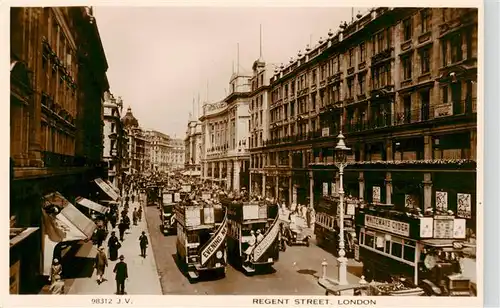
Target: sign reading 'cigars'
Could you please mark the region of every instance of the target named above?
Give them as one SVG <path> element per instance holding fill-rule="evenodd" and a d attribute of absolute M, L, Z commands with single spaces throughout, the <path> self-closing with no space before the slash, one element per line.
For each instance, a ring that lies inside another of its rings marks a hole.
<path fill-rule="evenodd" d="M 201 265 L 204 266 L 207 262 L 219 249 L 224 242 L 228 231 L 227 224 L 227 212 L 223 221 L 216 233 L 202 249 L 201 254 Z"/>

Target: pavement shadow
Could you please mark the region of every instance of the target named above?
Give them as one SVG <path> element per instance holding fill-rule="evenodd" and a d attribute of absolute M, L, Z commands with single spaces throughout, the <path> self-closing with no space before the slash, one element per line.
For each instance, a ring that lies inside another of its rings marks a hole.
<path fill-rule="evenodd" d="M 310 275 L 316 278 L 319 278 L 318 274 L 317 276 L 317 272 L 316 270 L 308 269 L 299 269 L 301 270 L 297 270 L 297 273 L 301 274 Z"/>
<path fill-rule="evenodd" d="M 65 262 L 62 263 L 63 272 L 63 276 L 65 279 L 84 278 L 92 277 L 94 270 L 94 264 L 95 258 L 79 257 L 76 256 Z"/>

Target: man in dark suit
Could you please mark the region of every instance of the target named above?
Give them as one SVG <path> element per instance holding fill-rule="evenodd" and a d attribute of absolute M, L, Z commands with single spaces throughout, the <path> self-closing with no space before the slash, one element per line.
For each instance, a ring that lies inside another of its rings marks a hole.
<path fill-rule="evenodd" d="M 125 281 L 128 277 L 128 273 L 127 264 L 123 261 L 125 256 L 121 255 L 120 254 L 119 260 L 120 258 L 120 262 L 118 262 L 115 266 L 113 271 L 116 275 L 115 276 L 117 288 L 117 290 L 116 294 L 121 295 L 125 294 Z"/>

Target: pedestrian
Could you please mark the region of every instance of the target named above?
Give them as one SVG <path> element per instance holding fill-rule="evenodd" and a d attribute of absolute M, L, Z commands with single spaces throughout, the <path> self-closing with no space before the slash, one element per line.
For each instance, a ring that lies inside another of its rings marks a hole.
<path fill-rule="evenodd" d="M 139 238 L 141 254 L 141 255 L 144 259 L 146 256 L 146 250 L 148 246 L 148 239 L 146 235 L 145 236 L 145 231 L 142 231 L 142 233 L 140 237 Z"/>
<path fill-rule="evenodd" d="M 121 245 L 117 237 L 116 236 L 115 231 L 112 231 L 111 235 L 108 241 L 109 254 L 109 258 L 111 261 L 115 261 L 116 260 L 118 255 L 118 251 L 121 247 Z"/>
<path fill-rule="evenodd" d="M 127 194 L 125 198 L 125 204 L 129 204 L 128 203 L 130 199 L 129 195 Z"/>
<path fill-rule="evenodd" d="M 104 247 L 100 246 L 97 253 L 95 258 L 95 262 L 94 266 L 96 269 L 97 281 L 99 285 L 104 279 L 105 268 L 108 266 L 108 261 L 106 255 L 104 251 Z"/>
<path fill-rule="evenodd" d="M 97 230 L 96 231 L 96 243 L 97 247 L 101 247 L 106 237 L 106 232 L 104 229 L 101 225 L 99 225 Z"/>
<path fill-rule="evenodd" d="M 249 239 L 247 241 L 248 245 L 249 245 L 247 249 L 245 250 L 246 258 L 245 262 L 249 262 L 250 260 L 251 254 L 253 251 L 254 247 L 256 243 L 256 238 L 253 230 L 251 230 Z"/>
<path fill-rule="evenodd" d="M 121 295 L 125 294 L 125 281 L 128 277 L 128 272 L 127 265 L 124 261 L 124 256 L 120 255 L 119 259 L 121 260 L 115 265 L 113 272 L 115 273 L 116 286 L 116 290 L 117 288 L 116 294 Z"/>
<path fill-rule="evenodd" d="M 116 212 L 113 211 L 110 217 L 110 222 L 113 230 L 114 229 L 115 229 L 117 221 L 117 217 Z"/>
<path fill-rule="evenodd" d="M 133 204 L 135 201 L 135 194 L 132 194 L 132 198 L 131 199 Z"/>
<path fill-rule="evenodd" d="M 51 294 L 55 295 L 64 294 L 64 292 L 65 284 L 60 275 L 55 275 L 54 277 L 54 281 L 50 287 L 49 290 L 51 293 Z"/>
<path fill-rule="evenodd" d="M 261 242 L 263 240 L 264 236 L 261 232 L 261 231 L 259 228 L 256 233 L 257 234 L 256 238 L 256 242 L 257 244 Z"/>
<path fill-rule="evenodd" d="M 52 284 L 56 282 L 55 277 L 57 276 L 61 277 L 62 275 L 62 266 L 57 258 L 54 258 L 53 261 L 50 272 L 49 280 Z"/>
<path fill-rule="evenodd" d="M 138 211 L 138 219 L 140 223 L 142 220 L 142 206 L 139 206 Z"/>
<path fill-rule="evenodd" d="M 124 241 L 124 234 L 127 228 L 127 226 L 123 218 L 118 225 L 119 233 L 119 235 L 120 241 Z"/>
<path fill-rule="evenodd" d="M 123 220 L 126 226 L 126 230 L 129 229 L 130 229 L 130 219 L 128 215 L 125 215 L 123 218 Z"/>
<path fill-rule="evenodd" d="M 137 210 L 135 207 L 132 214 L 133 224 L 133 225 L 137 225 L 138 215 Z"/>

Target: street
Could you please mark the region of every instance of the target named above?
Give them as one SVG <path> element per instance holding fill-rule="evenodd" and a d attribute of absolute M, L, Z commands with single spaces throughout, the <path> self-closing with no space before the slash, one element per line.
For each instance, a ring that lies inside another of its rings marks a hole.
<path fill-rule="evenodd" d="M 309 247 L 301 246 L 287 247 L 286 251 L 280 253 L 280 260 L 274 264 L 275 272 L 248 276 L 229 265 L 227 269 L 226 277 L 212 280 L 203 279 L 195 283 L 190 283 L 186 276 L 180 271 L 176 263 L 176 235 L 163 236 L 160 227 L 161 222 L 158 208 L 152 206 L 145 209 L 151 245 L 155 258 L 163 294 L 188 295 L 198 294 L 205 295 L 270 295 L 274 294 L 285 295 L 324 295 L 325 290 L 316 282 L 321 274 L 321 264 L 324 258 L 328 263 L 328 276 L 336 278 L 336 261 L 334 256 L 313 244 Z M 357 283 L 360 279 L 351 274 L 347 274 L 350 283 Z"/>

